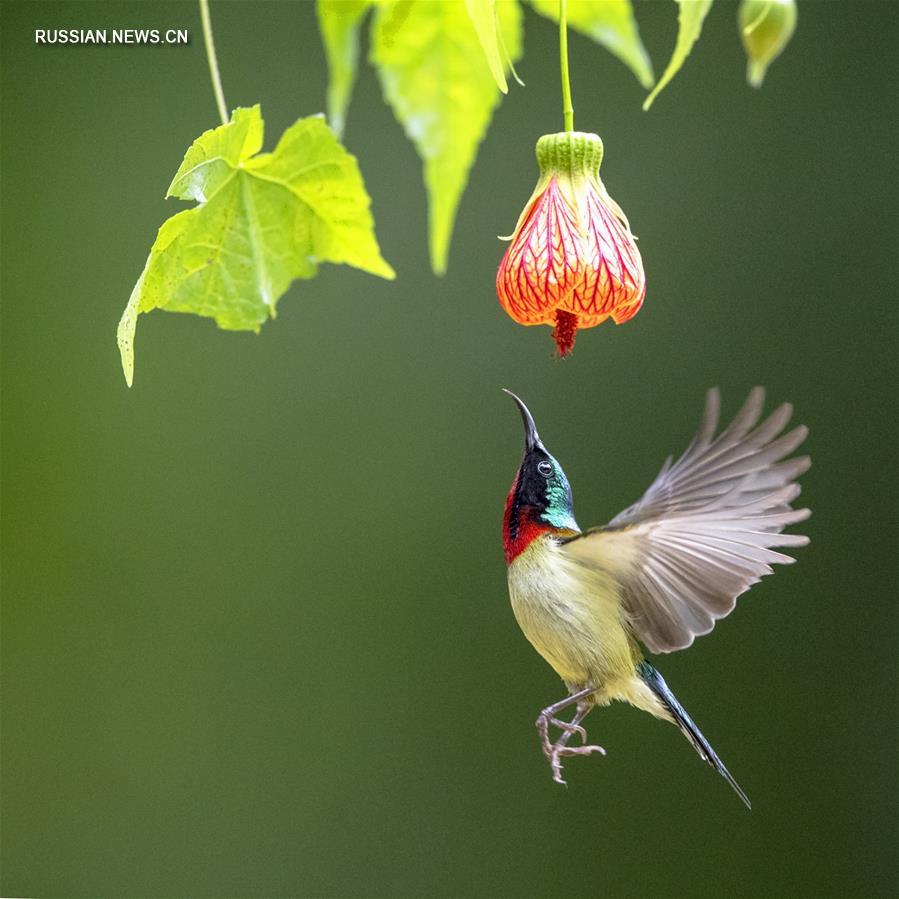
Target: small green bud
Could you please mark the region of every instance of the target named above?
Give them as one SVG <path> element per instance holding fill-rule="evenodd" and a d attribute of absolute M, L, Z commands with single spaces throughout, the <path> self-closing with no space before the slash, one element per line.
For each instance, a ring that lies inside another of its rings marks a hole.
<path fill-rule="evenodd" d="M 748 57 L 747 78 L 750 85 L 757 88 L 761 86 L 768 67 L 784 49 L 795 31 L 797 20 L 797 11 L 795 0 L 743 0 L 738 13 L 738 21 L 742 40 Z"/>

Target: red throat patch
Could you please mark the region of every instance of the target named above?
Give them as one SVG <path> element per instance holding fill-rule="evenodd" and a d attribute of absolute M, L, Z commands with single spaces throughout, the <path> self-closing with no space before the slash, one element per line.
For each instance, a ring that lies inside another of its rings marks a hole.
<path fill-rule="evenodd" d="M 505 558 L 508 565 L 528 547 L 533 540 L 548 533 L 557 531 L 556 529 L 537 518 L 535 509 L 528 505 L 516 505 L 515 496 L 518 483 L 518 474 L 515 479 L 507 497 L 503 525 L 503 539 Z"/>

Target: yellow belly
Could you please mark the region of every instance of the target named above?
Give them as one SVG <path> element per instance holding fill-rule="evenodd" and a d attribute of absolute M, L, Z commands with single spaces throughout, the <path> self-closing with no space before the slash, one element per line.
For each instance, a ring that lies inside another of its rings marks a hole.
<path fill-rule="evenodd" d="M 536 539 L 508 568 L 509 589 L 513 612 L 525 636 L 570 687 L 594 686 L 597 690 L 597 701 L 606 702 L 616 698 L 628 699 L 634 682 L 635 667 L 642 655 L 627 626 L 618 587 L 611 575 L 585 568 L 567 556 L 555 541 L 548 537 Z"/>

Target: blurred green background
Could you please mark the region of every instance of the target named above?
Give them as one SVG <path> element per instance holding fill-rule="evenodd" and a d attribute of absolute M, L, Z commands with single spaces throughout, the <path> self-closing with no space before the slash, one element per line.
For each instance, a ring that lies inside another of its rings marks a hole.
<path fill-rule="evenodd" d="M 896 893 L 897 800 L 896 705 L 896 4 L 804 3 L 795 38 L 759 93 L 746 87 L 734 5 L 716 3 L 688 65 L 646 115 L 637 83 L 623 65 L 577 34 L 570 39 L 576 124 L 605 138 L 604 179 L 638 233 L 650 285 L 645 310 L 629 325 L 584 331 L 570 360 L 554 361 L 548 328 L 517 328 L 499 308 L 492 285 L 503 244 L 535 182 L 534 139 L 561 126 L 555 29 L 528 11 L 522 88 L 513 87 L 491 126 L 461 208 L 447 277 L 437 281 L 428 269 L 420 164 L 365 65 L 349 113 L 346 143 L 359 157 L 394 284 L 337 266 L 294 286 L 260 336 L 219 332 L 209 320 L 157 312 L 139 322 L 135 388 L 124 387 L 114 328 L 160 223 L 182 205 L 161 198 L 191 139 L 217 122 L 194 3 L 2 3 L 2 591 L 2 894 L 7 896 L 884 896 Z M 587 724 L 609 757 L 570 761 L 567 790 L 552 783 L 532 724 L 538 709 L 560 696 L 560 682 L 519 633 L 507 600 L 499 517 L 522 450 L 519 418 L 501 385 L 521 393 L 573 482 L 581 525 L 602 523 L 644 491 L 666 454 L 682 450 L 699 420 L 705 388 L 720 385 L 730 415 L 756 382 L 795 404 L 815 465 L 804 480 L 812 545 L 743 598 L 736 613 L 687 652 L 659 659 L 660 669 L 755 803 L 750 814 L 673 728 L 623 706 L 595 712 Z M 262 103 L 270 146 L 293 119 L 323 109 L 327 77 L 312 3 L 229 3 L 212 6 L 228 104 Z M 34 27 L 189 27 L 190 47 L 36 47 Z M 641 3 L 637 17 L 659 72 L 674 42 L 675 5 Z"/>

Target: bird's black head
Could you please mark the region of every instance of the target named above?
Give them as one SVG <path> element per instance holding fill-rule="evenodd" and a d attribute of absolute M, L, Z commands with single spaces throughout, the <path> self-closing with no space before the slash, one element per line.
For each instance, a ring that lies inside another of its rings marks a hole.
<path fill-rule="evenodd" d="M 545 529 L 579 530 L 573 512 L 573 499 L 570 485 L 561 466 L 545 447 L 540 439 L 531 413 L 520 398 L 506 390 L 518 406 L 525 429 L 525 454 L 507 501 L 504 529 L 508 553 L 510 539 L 514 542 L 519 540 L 521 530 L 527 526 Z"/>

